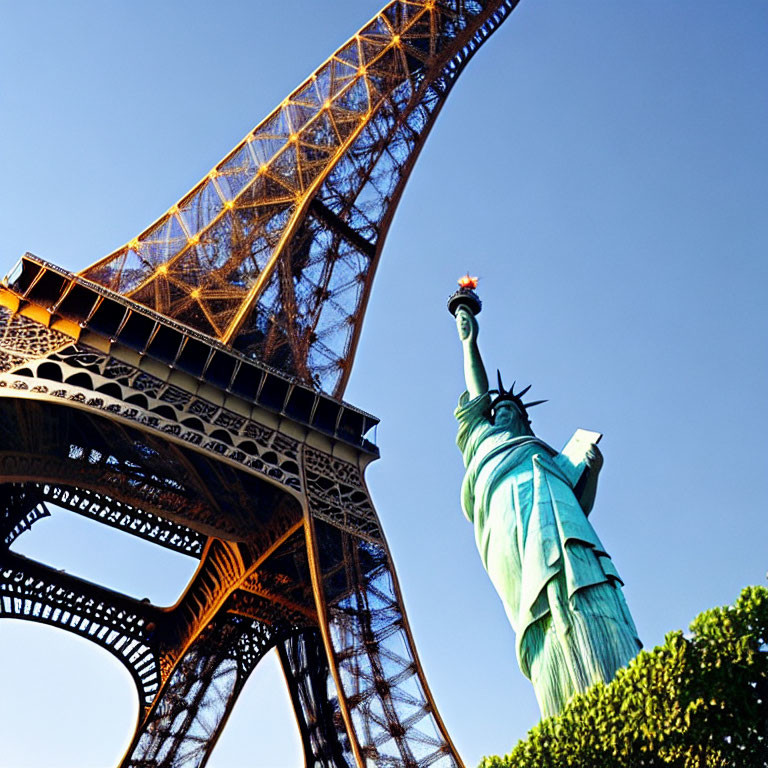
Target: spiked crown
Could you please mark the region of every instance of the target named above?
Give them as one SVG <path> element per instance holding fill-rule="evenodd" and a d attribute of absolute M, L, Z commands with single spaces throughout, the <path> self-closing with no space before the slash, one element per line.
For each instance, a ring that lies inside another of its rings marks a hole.
<path fill-rule="evenodd" d="M 491 411 L 494 412 L 501 403 L 508 401 L 513 403 L 530 425 L 530 419 L 528 416 L 527 409 L 546 402 L 548 400 L 540 400 L 527 403 L 523 403 L 522 398 L 530 389 L 531 384 L 516 393 L 514 392 L 515 380 L 509 390 L 505 390 L 500 372 L 497 368 L 497 373 L 498 389 L 489 391 L 490 394 L 496 393 L 496 397 L 491 402 Z"/>

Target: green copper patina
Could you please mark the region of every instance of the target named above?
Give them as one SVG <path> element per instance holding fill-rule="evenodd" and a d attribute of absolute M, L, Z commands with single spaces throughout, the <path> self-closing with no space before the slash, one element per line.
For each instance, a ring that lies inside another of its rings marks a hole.
<path fill-rule="evenodd" d="M 467 304 L 452 305 L 463 347 L 466 387 L 455 413 L 459 426 L 457 443 L 463 454 L 466 472 L 462 488 L 462 506 L 475 531 L 476 544 L 486 570 L 502 600 L 517 640 L 517 656 L 521 670 L 533 683 L 543 717 L 557 714 L 570 697 L 597 682 L 607 681 L 642 648 L 621 589 L 622 582 L 610 558 L 587 518 L 594 504 L 598 474 L 604 460 L 596 444 L 600 434 L 579 430 L 560 454 L 534 435 L 521 394 L 505 391 L 499 375 L 499 391 L 491 390 L 477 343 L 478 322 Z"/>

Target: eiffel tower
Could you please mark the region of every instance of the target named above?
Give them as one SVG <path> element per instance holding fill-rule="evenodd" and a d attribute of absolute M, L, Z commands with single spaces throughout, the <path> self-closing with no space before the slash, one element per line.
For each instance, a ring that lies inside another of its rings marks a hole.
<path fill-rule="evenodd" d="M 342 401 L 376 268 L 390 222 L 418 154 L 453 84 L 474 53 L 513 11 L 519 0 L 396 0 L 388 5 L 293 92 L 184 197 L 134 240 L 76 275 L 27 253 L 0 286 L 0 617 L 36 621 L 70 631 L 103 647 L 128 667 L 139 692 L 140 716 L 122 768 L 197 768 L 205 764 L 250 673 L 269 649 L 277 649 L 298 721 L 308 768 L 350 768 L 354 766 L 458 767 L 462 764 L 435 706 L 416 653 L 389 550 L 362 474 L 379 452 L 366 436 L 378 419 Z M 10 550 L 15 540 L 51 510 L 59 507 L 199 560 L 199 566 L 177 605 L 163 609 L 56 570 Z"/>

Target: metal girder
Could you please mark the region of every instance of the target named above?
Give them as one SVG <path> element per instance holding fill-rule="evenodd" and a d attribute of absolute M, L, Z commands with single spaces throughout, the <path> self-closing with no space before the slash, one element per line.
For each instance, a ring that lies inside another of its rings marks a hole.
<path fill-rule="evenodd" d="M 288 630 L 235 616 L 221 616 L 212 621 L 202 630 L 177 664 L 158 696 L 152 709 L 140 726 L 122 763 L 121 768 L 203 768 L 248 677 L 264 655 Z"/>
<path fill-rule="evenodd" d="M 161 612 L 152 605 L 138 601 L 5 550 L 0 553 L 0 618 L 17 618 L 46 624 L 67 630 L 98 644 L 117 657 L 131 672 L 139 691 L 141 704 L 146 708 L 152 703 L 160 687 L 161 679 L 157 645 L 153 637 Z"/>
<path fill-rule="evenodd" d="M 436 709 L 414 647 L 390 557 L 384 545 L 365 540 L 324 521 L 316 520 L 314 524 L 318 571 L 324 602 L 321 627 L 335 663 L 334 675 L 340 694 L 341 709 L 353 738 L 352 744 L 358 764 L 416 768 L 460 768 L 461 762 Z"/>
<path fill-rule="evenodd" d="M 85 517 L 175 551 L 199 558 L 207 538 L 193 530 L 90 489 L 80 489 L 66 484 L 28 482 L 0 484 L 0 537 L 7 548 L 23 533 L 29 530 L 35 522 L 51 515 L 47 504 L 72 511 Z"/>
<path fill-rule="evenodd" d="M 197 558 L 201 557 L 207 537 L 185 526 L 106 495 L 90 489 L 80 489 L 70 486 L 47 483 L 25 484 L 25 488 L 32 488 L 42 501 L 71 511 L 120 531 L 140 538 L 168 549 Z"/>
<path fill-rule="evenodd" d="M 334 686 L 321 635 L 318 629 L 314 628 L 289 637 L 277 646 L 281 663 L 296 714 L 305 754 L 305 768 L 351 768 L 356 764 L 349 737 L 346 731 L 338 697 L 329 695 Z"/>

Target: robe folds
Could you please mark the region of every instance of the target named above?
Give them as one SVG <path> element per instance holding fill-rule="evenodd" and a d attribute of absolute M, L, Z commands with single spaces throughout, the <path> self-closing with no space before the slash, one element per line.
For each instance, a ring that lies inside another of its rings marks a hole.
<path fill-rule="evenodd" d="M 608 682 L 642 647 L 622 593 L 620 577 L 577 499 L 572 482 L 553 448 L 531 434 L 516 434 L 507 426 L 493 424 L 490 418 L 490 397 L 487 392 L 471 400 L 465 391 L 455 412 L 459 425 L 457 443 L 463 454 L 466 470 L 462 488 L 462 508 L 474 527 L 476 543 L 483 563 L 501 599 L 516 636 L 517 659 L 522 671 L 532 681 L 543 716 L 556 715 L 573 694 L 599 681 Z"/>

